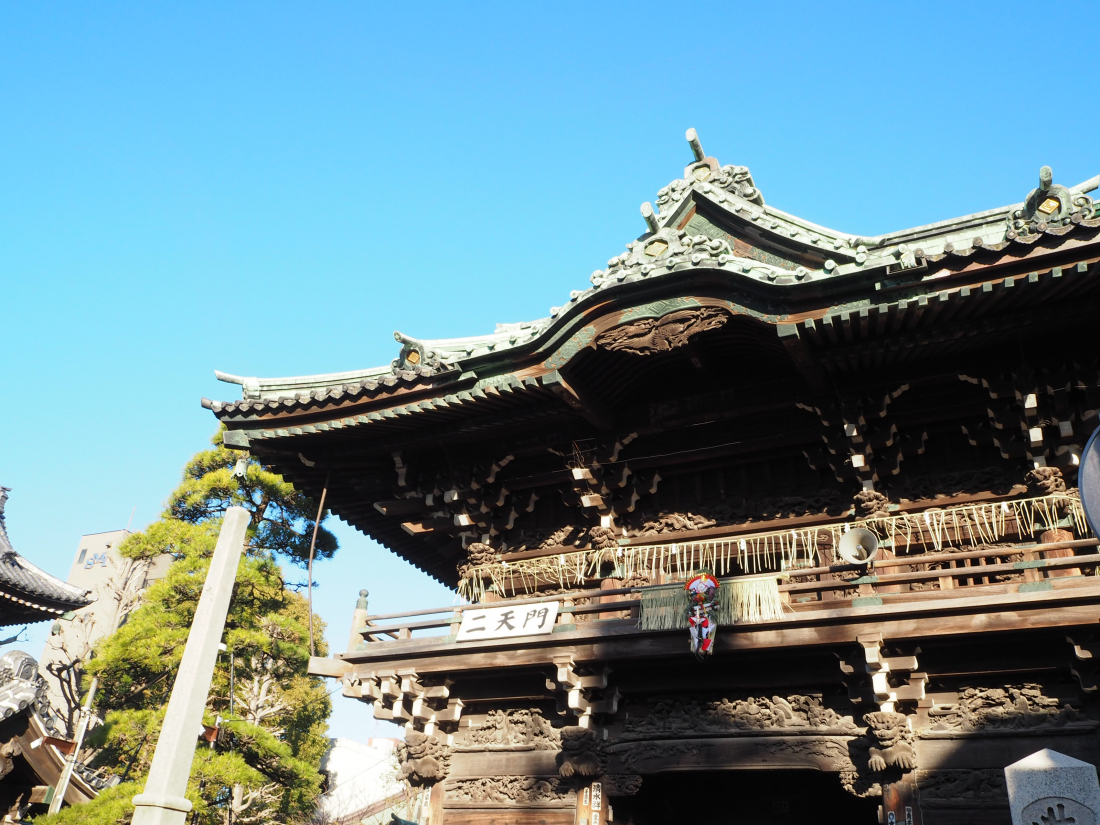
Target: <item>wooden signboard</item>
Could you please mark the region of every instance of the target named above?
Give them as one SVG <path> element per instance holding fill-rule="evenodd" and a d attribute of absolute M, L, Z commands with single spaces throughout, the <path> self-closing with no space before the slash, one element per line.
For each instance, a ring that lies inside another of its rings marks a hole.
<path fill-rule="evenodd" d="M 456 637 L 459 642 L 550 634 L 557 618 L 559 602 L 550 602 L 508 607 L 489 607 L 464 610 L 461 624 Z"/>

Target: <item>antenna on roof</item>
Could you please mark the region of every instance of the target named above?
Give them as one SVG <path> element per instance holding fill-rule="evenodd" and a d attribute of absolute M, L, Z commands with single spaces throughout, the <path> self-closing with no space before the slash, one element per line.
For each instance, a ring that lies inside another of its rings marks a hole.
<path fill-rule="evenodd" d="M 640 210 L 651 232 L 657 232 L 660 227 L 658 218 L 653 207 L 650 202 L 646 202 L 641 205 Z"/>
<path fill-rule="evenodd" d="M 693 128 L 689 128 L 686 132 L 686 138 L 688 141 L 694 154 L 696 161 L 701 161 L 705 159 L 705 154 L 701 146 L 696 130 Z"/>

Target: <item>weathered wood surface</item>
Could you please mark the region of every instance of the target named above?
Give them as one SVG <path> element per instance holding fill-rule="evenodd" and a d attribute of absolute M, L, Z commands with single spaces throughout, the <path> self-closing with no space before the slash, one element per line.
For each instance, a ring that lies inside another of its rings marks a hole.
<path fill-rule="evenodd" d="M 448 804 L 445 800 L 443 821 L 447 825 L 576 825 L 574 806 L 560 809 L 544 808 L 498 807 L 461 807 L 456 803 Z"/>
<path fill-rule="evenodd" d="M 558 776 L 558 767 L 556 763 L 557 751 L 543 750 L 499 750 L 501 751 L 454 752 L 449 778 L 454 779 L 485 776 Z"/>
<path fill-rule="evenodd" d="M 721 628 L 716 643 L 716 653 L 851 643 L 871 629 L 894 641 L 980 633 L 1004 632 L 1028 628 L 1069 627 L 1094 624 L 1100 620 L 1100 581 L 1082 580 L 1088 584 L 1037 592 L 964 597 L 857 608 L 846 607 L 785 615 L 781 621 Z M 544 637 L 527 637 L 504 644 L 494 641 L 457 644 L 430 638 L 368 645 L 368 649 L 338 656 L 353 665 L 355 673 L 368 673 L 379 667 L 393 667 L 396 661 L 421 673 L 523 666 L 550 662 L 555 655 L 572 654 L 577 662 L 683 655 L 685 647 L 682 631 L 641 632 L 632 618 L 580 624 L 576 630 Z M 1055 583 L 1075 581 L 1063 578 Z"/>

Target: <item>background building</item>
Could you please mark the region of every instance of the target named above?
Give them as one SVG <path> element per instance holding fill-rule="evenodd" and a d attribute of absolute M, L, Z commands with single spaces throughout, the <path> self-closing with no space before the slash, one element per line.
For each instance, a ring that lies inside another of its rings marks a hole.
<path fill-rule="evenodd" d="M 421 793 L 411 789 L 402 781 L 398 757 L 399 740 L 390 738 L 372 738 L 363 743 L 343 738 L 331 739 L 331 744 L 322 761 L 321 770 L 326 777 L 326 793 L 319 799 L 319 812 L 325 823 L 380 825 L 390 820 L 390 813 L 396 813 L 400 818 L 415 819 Z"/>
<path fill-rule="evenodd" d="M 75 727 L 80 700 L 79 681 L 83 663 L 89 657 L 96 642 L 116 629 L 138 605 L 145 590 L 155 581 L 163 577 L 172 560 L 167 554 L 152 561 L 126 559 L 118 553 L 118 546 L 130 533 L 127 529 L 81 536 L 69 575 L 70 583 L 93 593 L 96 600 L 71 614 L 71 618 L 57 621 L 40 658 L 40 670 L 48 686 L 49 700 L 67 733 L 71 734 Z"/>

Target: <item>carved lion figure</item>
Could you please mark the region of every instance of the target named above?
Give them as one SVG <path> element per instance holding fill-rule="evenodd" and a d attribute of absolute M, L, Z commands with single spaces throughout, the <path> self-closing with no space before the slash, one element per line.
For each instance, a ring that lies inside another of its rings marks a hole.
<path fill-rule="evenodd" d="M 1025 482 L 1028 487 L 1029 494 L 1035 496 L 1048 496 L 1067 491 L 1066 484 L 1061 470 L 1055 467 L 1035 467 L 1025 475 Z"/>
<path fill-rule="evenodd" d="M 451 754 L 449 747 L 421 732 L 411 731 L 407 733 L 405 743 L 399 749 L 398 758 L 402 765 L 402 773 L 412 786 L 419 787 L 431 785 L 445 778 L 449 770 Z"/>
<path fill-rule="evenodd" d="M 883 494 L 873 490 L 862 490 L 854 496 L 853 502 L 855 506 L 857 519 L 877 519 L 889 517 L 889 499 Z"/>
<path fill-rule="evenodd" d="M 489 545 L 479 542 L 473 542 L 467 548 L 467 561 L 459 562 L 456 567 L 460 577 L 466 579 L 475 577 L 475 569 L 499 561 L 501 556 Z"/>
<path fill-rule="evenodd" d="M 604 743 L 594 730 L 574 726 L 561 729 L 561 750 L 557 758 L 559 774 L 565 777 L 580 776 L 598 776 L 605 772 L 607 758 Z"/>
<path fill-rule="evenodd" d="M 906 715 L 892 712 L 873 712 L 865 715 L 864 719 L 871 731 L 877 744 L 869 747 L 869 768 L 873 771 L 884 771 L 888 766 L 906 770 L 911 770 L 917 767 L 916 753 L 911 743 L 912 736 Z"/>

